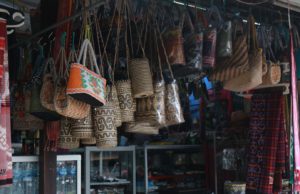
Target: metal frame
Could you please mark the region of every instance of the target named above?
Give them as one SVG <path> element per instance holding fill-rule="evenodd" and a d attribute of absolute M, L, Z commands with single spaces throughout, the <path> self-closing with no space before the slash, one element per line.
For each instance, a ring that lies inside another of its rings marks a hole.
<path fill-rule="evenodd" d="M 149 193 L 148 182 L 148 150 L 179 150 L 188 149 L 192 149 L 197 150 L 198 148 L 200 152 L 201 150 L 202 145 L 145 145 L 144 148 L 144 155 L 145 175 L 145 193 L 147 194 Z"/>
<path fill-rule="evenodd" d="M 90 167 L 91 152 L 99 152 L 100 156 L 100 164 L 102 161 L 102 157 L 103 152 L 132 152 L 132 173 L 133 177 L 132 178 L 133 194 L 136 194 L 136 151 L 135 146 L 119 146 L 121 147 L 109 148 L 105 148 L 89 147 L 85 147 L 84 155 L 85 163 L 85 194 L 90 194 L 91 183 L 90 180 Z"/>
<path fill-rule="evenodd" d="M 57 162 L 70 161 L 76 161 L 77 171 L 77 190 L 77 194 L 81 194 L 81 155 L 57 155 Z M 12 158 L 12 162 L 14 163 L 25 162 L 39 162 L 39 157 L 37 156 L 13 156 Z M 40 177 L 39 180 L 40 182 Z"/>

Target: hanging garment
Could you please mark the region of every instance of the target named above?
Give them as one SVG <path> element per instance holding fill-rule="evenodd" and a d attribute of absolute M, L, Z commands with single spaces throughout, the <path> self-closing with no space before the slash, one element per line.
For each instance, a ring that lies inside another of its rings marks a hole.
<path fill-rule="evenodd" d="M 267 93 L 255 93 L 252 98 L 251 107 L 249 137 L 248 158 L 247 187 L 248 193 L 269 193 L 280 192 L 282 189 L 282 176 L 285 170 L 286 160 L 286 156 L 287 134 L 286 136 L 283 108 L 283 103 L 284 101 L 282 92 L 269 92 Z"/>
<path fill-rule="evenodd" d="M 12 184 L 12 158 L 11 139 L 11 135 L 10 112 L 10 103 L 9 80 L 9 74 L 7 46 L 7 40 L 6 21 L 0 19 L 0 65 L 3 70 L 2 77 L 0 77 L 0 162 L 0 187 L 6 185 Z"/>
<path fill-rule="evenodd" d="M 293 38 L 290 38 L 291 52 L 290 50 L 291 56 L 291 89 L 292 87 L 291 96 L 291 108 L 292 122 L 293 130 L 294 138 L 293 136 L 294 144 L 294 158 L 295 162 L 294 167 L 294 191 L 300 191 L 300 150 L 299 145 L 300 147 L 299 138 L 299 120 L 298 103 L 297 84 L 296 69 L 297 71 L 295 58 L 294 53 L 294 51 Z M 293 37 L 293 34 L 291 29 L 290 36 Z"/>

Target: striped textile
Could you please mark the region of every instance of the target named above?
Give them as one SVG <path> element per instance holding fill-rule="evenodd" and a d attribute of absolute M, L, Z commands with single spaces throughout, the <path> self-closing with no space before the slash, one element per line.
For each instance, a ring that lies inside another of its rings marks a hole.
<path fill-rule="evenodd" d="M 219 64 L 217 64 L 210 77 L 211 80 L 216 81 L 226 81 L 230 79 L 234 78 L 244 73 L 250 69 L 248 55 L 248 51 L 247 40 L 246 36 L 239 36 L 235 41 L 233 45 L 233 54 L 230 58 L 226 59 Z"/>
<path fill-rule="evenodd" d="M 267 93 L 255 93 L 252 98 L 249 136 L 248 159 L 247 186 L 248 193 L 259 193 L 266 194 L 278 192 L 282 190 L 282 177 L 286 167 L 287 138 L 285 127 L 283 107 L 284 99 L 281 92 L 271 92 Z"/>
<path fill-rule="evenodd" d="M 10 103 L 9 80 L 9 72 L 7 50 L 7 41 L 6 20 L 0 20 L 0 65 L 3 71 L 0 80 L 0 162 L 0 187 L 12 184 L 12 159 L 11 138 L 10 114 Z"/>

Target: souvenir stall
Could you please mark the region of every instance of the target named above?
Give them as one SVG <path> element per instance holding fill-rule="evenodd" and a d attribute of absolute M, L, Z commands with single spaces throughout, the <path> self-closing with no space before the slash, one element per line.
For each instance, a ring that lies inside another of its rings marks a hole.
<path fill-rule="evenodd" d="M 300 24 L 300 4 L 296 1 L 272 0 L 217 0 L 213 1 L 175 0 L 29 0 L 23 1 L 5 0 L 0 2 L 0 157 L 0 194 L 54 194 L 176 194 L 223 193 L 228 194 L 263 193 L 288 193 L 300 191 L 300 175 L 298 93 L 300 74 L 300 39 L 298 31 Z"/>

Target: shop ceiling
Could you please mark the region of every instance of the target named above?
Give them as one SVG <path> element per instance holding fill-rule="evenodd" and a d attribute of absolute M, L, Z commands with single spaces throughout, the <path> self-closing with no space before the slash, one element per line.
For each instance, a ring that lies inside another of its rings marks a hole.
<path fill-rule="evenodd" d="M 288 15 L 287 7 L 291 8 L 291 21 L 297 25 L 300 24 L 300 0 L 163 0 L 158 2 L 170 3 L 182 7 L 184 6 L 193 7 L 204 10 L 208 8 L 212 5 L 219 7 L 224 16 L 240 15 L 242 17 L 246 18 L 251 12 L 256 19 L 257 23 L 271 23 L 276 20 L 281 21 L 287 21 Z M 82 15 L 84 8 L 75 13 L 70 17 L 56 23 L 40 29 L 40 30 L 24 40 L 14 45 L 10 46 L 10 49 L 22 45 L 22 44 L 37 38 L 42 35 L 67 22 L 73 20 L 78 17 Z M 90 0 L 90 7 L 85 10 L 93 9 L 102 5 L 108 0 Z M 28 2 L 29 6 L 32 6 L 32 3 L 41 1 L 41 5 L 45 2 L 52 3 L 58 2 L 58 0 L 33 0 L 22 2 L 22 6 Z M 9 1 L 17 5 L 21 1 L 11 0 Z M 150 1 L 154 1 L 152 0 L 143 0 L 145 4 Z M 290 5 L 289 7 L 287 3 L 289 1 Z M 80 0 L 74 0 L 75 2 Z M 39 10 L 42 12 L 44 10 Z"/>

